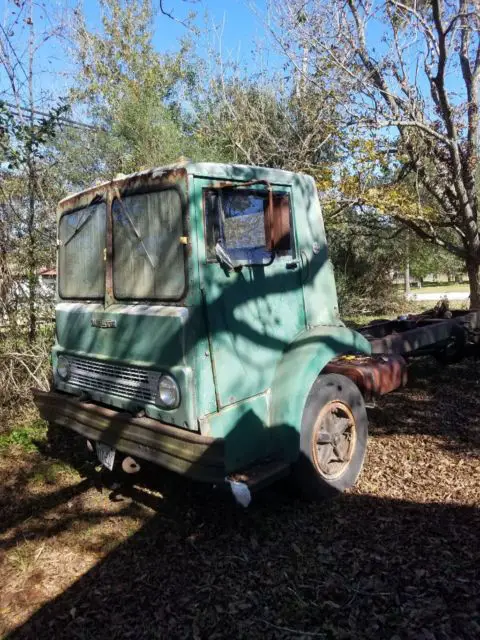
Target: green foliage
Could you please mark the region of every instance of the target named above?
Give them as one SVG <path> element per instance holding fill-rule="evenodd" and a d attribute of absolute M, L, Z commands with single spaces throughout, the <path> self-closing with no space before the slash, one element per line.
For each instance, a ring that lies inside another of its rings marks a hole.
<path fill-rule="evenodd" d="M 410 272 L 412 276 L 421 280 L 430 274 L 445 274 L 452 278 L 465 272 L 465 266 L 462 260 L 441 248 L 426 242 L 420 239 L 410 232 L 408 239 L 404 244 L 404 250 L 406 255 L 407 245 L 408 249 L 410 268 Z"/>
<path fill-rule="evenodd" d="M 198 113 L 196 133 L 203 145 L 224 161 L 282 168 L 293 171 L 303 171 L 314 175 L 319 183 L 329 174 L 331 161 L 342 145 L 343 132 L 338 125 L 337 102 L 334 89 L 326 80 L 304 81 L 299 75 L 294 65 L 286 62 L 282 72 L 273 72 L 267 66 L 263 67 L 257 63 L 255 73 L 233 64 L 228 65 L 212 54 L 212 58 L 217 61 L 217 68 L 202 88 L 196 107 Z M 263 52 L 258 50 L 257 56 L 261 61 Z M 325 69 L 325 79 L 329 70 Z"/>
<path fill-rule="evenodd" d="M 344 211 L 342 217 L 327 221 L 330 257 L 334 266 L 340 307 L 343 314 L 349 315 L 361 312 L 387 314 L 404 308 L 405 303 L 399 290 L 392 285 L 392 276 L 403 276 L 408 261 L 411 277 L 420 280 L 428 275 L 442 273 L 451 277 L 463 273 L 463 262 L 448 252 L 433 244 L 424 241 L 398 223 L 385 216 L 379 219 L 376 211 L 362 211 L 353 207 Z"/>
<path fill-rule="evenodd" d="M 25 114 L 21 119 L 10 109 L 4 101 L 0 100 L 0 148 L 2 159 L 10 170 L 19 169 L 34 158 L 40 159 L 44 158 L 44 147 L 55 137 L 61 116 L 69 110 L 69 106 L 64 102 L 53 108 L 44 116 L 32 123 Z"/>
<path fill-rule="evenodd" d="M 344 211 L 343 217 L 327 224 L 327 232 L 329 243 L 329 255 L 334 267 L 340 310 L 345 316 L 360 313 L 386 314 L 394 312 L 400 308 L 401 302 L 397 291 L 392 285 L 392 277 L 395 271 L 402 268 L 402 249 L 398 239 L 399 229 L 387 219 L 379 222 L 374 213 L 360 213 L 354 209 Z"/>
<path fill-rule="evenodd" d="M 188 56 L 192 44 L 187 40 L 179 42 L 179 49 L 175 54 L 161 55 L 154 49 L 152 42 L 152 28 L 153 13 L 151 1 L 125 2 L 121 0 L 100 0 L 102 33 L 90 31 L 82 14 L 78 13 L 75 34 L 77 59 L 80 71 L 78 84 L 72 92 L 73 99 L 87 106 L 88 112 L 99 130 L 88 135 L 75 137 L 67 142 L 69 146 L 86 144 L 89 149 L 90 166 L 86 173 L 85 156 L 77 171 L 80 178 L 89 172 L 90 178 L 109 177 L 118 172 L 127 173 L 158 165 L 170 163 L 183 155 L 198 156 L 198 148 L 189 128 L 189 118 L 183 111 L 184 96 L 191 91 L 195 81 L 195 74 Z"/>

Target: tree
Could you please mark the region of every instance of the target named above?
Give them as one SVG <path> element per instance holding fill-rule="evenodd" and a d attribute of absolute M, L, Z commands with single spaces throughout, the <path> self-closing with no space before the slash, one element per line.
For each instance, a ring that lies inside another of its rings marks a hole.
<path fill-rule="evenodd" d="M 77 11 L 73 34 L 75 45 L 75 54 L 79 70 L 77 83 L 72 92 L 72 101 L 86 105 L 90 120 L 98 130 L 90 134 L 90 140 L 83 140 L 84 145 L 91 148 L 92 163 L 90 179 L 111 176 L 118 172 L 126 173 L 173 161 L 182 155 L 196 156 L 198 152 L 190 130 L 188 118 L 183 109 L 183 97 L 196 80 L 189 58 L 190 42 L 186 39 L 182 41 L 177 53 L 160 55 L 154 48 L 152 42 L 152 22 L 154 14 L 151 0 L 128 2 L 124 0 L 100 0 L 102 32 L 95 32 L 89 28 L 82 13 Z"/>
<path fill-rule="evenodd" d="M 46 247 L 45 238 L 52 240 L 49 231 L 53 225 L 48 213 L 52 209 L 43 177 L 44 150 L 46 143 L 54 137 L 57 126 L 67 108 L 61 101 L 56 107 L 46 104 L 43 110 L 35 90 L 36 64 L 39 50 L 46 41 L 59 36 L 63 26 L 59 23 L 52 29 L 42 30 L 37 28 L 38 8 L 32 0 L 16 0 L 11 3 L 7 21 L 0 25 L 0 126 L 1 177 L 0 188 L 0 235 L 2 290 L 2 300 L 5 300 L 12 281 L 9 260 L 12 256 L 17 270 L 26 270 L 28 285 L 27 289 L 29 340 L 35 341 L 37 326 L 37 273 Z M 51 241 L 50 252 L 54 251 Z"/>
<path fill-rule="evenodd" d="M 327 228 L 329 255 L 335 269 L 335 276 L 340 309 L 343 314 L 349 315 L 361 312 L 376 313 L 391 313 L 400 309 L 401 300 L 397 289 L 392 286 L 392 275 L 404 267 L 404 239 L 405 231 L 400 225 L 389 219 L 380 220 L 373 212 L 363 212 L 354 207 L 342 209 L 342 215 L 329 220 Z"/>
<path fill-rule="evenodd" d="M 427 242 L 437 244 L 464 261 L 468 272 L 472 307 L 480 307 L 480 239 L 477 192 L 475 182 L 478 166 L 479 85 L 480 71 L 480 0 L 433 0 L 429 3 L 414 0 L 358 1 L 295 0 L 271 7 L 277 17 L 277 26 L 273 28 L 275 36 L 289 56 L 308 41 L 310 54 L 316 56 L 315 72 L 308 72 L 313 82 L 322 75 L 322 66 L 334 64 L 345 88 L 338 101 L 342 104 L 345 123 L 354 128 L 356 138 L 362 130 L 375 148 L 377 131 L 384 130 L 383 140 L 391 141 L 382 155 L 370 153 L 372 162 L 382 161 L 389 165 L 392 180 L 379 182 L 376 172 L 357 199 L 401 221 Z"/>
<path fill-rule="evenodd" d="M 410 267 L 410 272 L 412 276 L 422 282 L 425 277 L 431 274 L 436 275 L 440 274 L 445 275 L 450 279 L 460 276 L 464 271 L 464 265 L 462 261 L 454 255 L 437 246 L 427 243 L 410 232 L 408 239 L 408 248 Z"/>
<path fill-rule="evenodd" d="M 253 65 L 246 61 L 241 64 L 234 60 L 224 58 L 220 32 L 218 36 L 218 50 L 209 50 L 208 63 L 202 63 L 206 80 L 199 88 L 196 110 L 196 134 L 201 144 L 208 147 L 212 156 L 227 162 L 237 162 L 255 165 L 276 167 L 292 171 L 303 171 L 314 175 L 319 185 L 330 178 L 330 166 L 334 153 L 341 153 L 343 135 L 333 90 L 327 81 L 313 84 L 310 80 L 299 75 L 295 66 L 287 58 L 279 69 L 272 69 L 266 50 L 259 46 L 255 51 Z M 308 52 L 304 52 L 304 61 L 307 65 Z"/>

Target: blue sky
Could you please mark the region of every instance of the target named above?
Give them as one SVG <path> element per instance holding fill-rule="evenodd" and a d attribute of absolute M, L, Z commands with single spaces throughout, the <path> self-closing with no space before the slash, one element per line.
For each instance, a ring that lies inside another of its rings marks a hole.
<path fill-rule="evenodd" d="M 252 51 L 256 41 L 260 42 L 265 40 L 264 30 L 258 19 L 249 8 L 245 0 L 199 0 L 195 2 L 184 2 L 180 0 L 164 0 L 164 8 L 181 20 L 191 11 L 197 12 L 196 22 L 199 28 L 207 29 L 205 37 L 209 39 L 213 38 L 212 24 L 224 24 L 222 41 L 225 55 L 233 55 L 247 61 L 252 59 Z M 38 90 L 59 95 L 66 93 L 75 72 L 68 51 L 68 42 L 65 43 L 65 52 L 56 42 L 52 41 L 41 48 L 38 56 L 36 81 Z M 188 34 L 187 30 L 180 24 L 158 13 L 154 26 L 154 44 L 158 51 L 163 52 L 174 51 L 178 46 L 178 40 Z M 38 0 L 35 4 L 35 13 L 37 32 L 47 28 L 45 16 L 48 14 L 53 24 L 59 23 L 63 7 L 73 8 L 77 4 L 77 0 Z M 97 0 L 83 0 L 83 7 L 88 24 L 93 29 L 101 27 L 99 4 Z M 0 0 L 0 22 L 4 23 L 12 15 L 13 0 Z M 15 28 L 15 42 L 25 46 L 27 31 L 25 24 L 21 21 Z M 0 90 L 5 87 L 4 79 L 0 75 Z M 257 0 L 257 4 L 260 8 L 265 5 L 265 0 Z"/>
<path fill-rule="evenodd" d="M 194 1 L 172 0 L 164 0 L 164 9 L 170 12 L 177 18 L 182 19 L 186 17 L 189 12 L 193 11 L 198 14 L 196 22 L 200 28 L 205 25 L 204 18 L 207 13 L 210 19 L 207 24 L 213 20 L 218 25 L 225 19 L 225 27 L 224 34 L 225 42 L 235 49 L 239 46 L 244 50 L 249 50 L 253 39 L 262 35 L 262 28 L 252 11 L 248 8 L 246 0 L 198 0 Z M 158 13 L 155 23 L 155 29 L 154 42 L 159 51 L 175 50 L 179 38 L 185 35 L 186 31 L 183 26 Z M 98 24 L 99 9 L 97 0 L 84 0 L 83 4 L 86 17 L 92 27 Z M 256 2 L 261 8 L 265 3 L 261 0 Z M 153 5 L 159 5 L 153 0 Z"/>
<path fill-rule="evenodd" d="M 206 24 L 213 22 L 220 25 L 225 20 L 224 37 L 224 42 L 227 47 L 236 50 L 240 47 L 243 53 L 247 54 L 250 50 L 254 40 L 263 36 L 263 29 L 255 15 L 247 6 L 246 0 L 202 0 L 193 4 L 181 2 L 180 0 L 165 0 L 164 5 L 167 10 L 173 10 L 175 16 L 179 17 L 187 14 L 189 10 L 194 10 L 198 14 L 197 23 L 201 28 L 205 26 L 204 18 L 207 13 L 210 19 Z M 175 48 L 177 38 L 182 37 L 186 30 L 180 25 L 173 22 L 160 14 L 157 18 L 154 42 L 159 50 L 171 49 Z M 256 2 L 260 7 L 263 2 Z"/>
<path fill-rule="evenodd" d="M 263 24 L 249 7 L 249 0 L 164 0 L 164 7 L 181 20 L 192 10 L 197 13 L 196 23 L 205 33 L 199 53 L 204 55 L 207 49 L 206 40 L 214 41 L 212 24 L 223 25 L 222 47 L 224 58 L 233 57 L 254 71 L 257 61 L 253 52 L 256 44 L 265 44 L 267 37 Z M 65 96 L 74 79 L 75 69 L 68 51 L 69 43 L 64 41 L 64 48 L 54 39 L 41 48 L 37 62 L 35 80 L 39 107 L 43 105 L 42 93 L 49 96 Z M 154 26 L 154 44 L 158 51 L 163 52 L 174 51 L 178 46 L 178 40 L 188 33 L 182 25 L 158 13 Z M 35 0 L 34 5 L 35 9 L 34 20 L 37 33 L 58 23 L 65 6 L 71 10 L 80 0 Z M 83 7 L 89 27 L 101 29 L 99 4 L 98 0 L 83 0 Z M 369 28 L 369 41 L 378 51 L 385 47 L 381 40 L 383 25 L 373 19 Z M 16 26 L 12 37 L 18 50 L 25 48 L 28 29 L 22 19 Z M 15 7 L 13 0 L 0 0 L 0 23 L 7 24 Z M 269 68 L 278 67 L 282 59 L 271 43 L 267 43 L 268 61 Z M 461 87 L 457 77 L 453 74 L 449 79 L 449 85 L 453 88 Z M 0 68 L 0 98 L 6 85 L 4 77 Z M 267 0 L 253 0 L 260 11 L 265 8 Z M 425 78 L 420 78 L 419 85 L 423 90 L 427 89 Z M 415 51 L 412 50 L 411 71 L 415 69 Z M 155 5 L 159 0 L 152 0 Z M 46 16 L 51 20 L 49 25 Z"/>

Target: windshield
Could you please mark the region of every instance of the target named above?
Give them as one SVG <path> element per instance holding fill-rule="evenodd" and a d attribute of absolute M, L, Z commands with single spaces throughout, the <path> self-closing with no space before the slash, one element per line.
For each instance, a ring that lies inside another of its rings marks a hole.
<path fill-rule="evenodd" d="M 88 299 L 103 298 L 105 289 L 105 267 L 104 256 L 106 220 L 106 206 L 103 202 L 63 215 L 60 220 L 59 227 L 59 295 L 63 298 L 77 298 Z"/>
<path fill-rule="evenodd" d="M 176 300 L 182 297 L 185 287 L 184 252 L 181 240 L 183 233 L 181 199 L 175 188 L 166 190 L 130 196 L 115 200 L 112 207 L 113 221 L 113 257 L 114 297 L 121 299 L 147 299 Z"/>

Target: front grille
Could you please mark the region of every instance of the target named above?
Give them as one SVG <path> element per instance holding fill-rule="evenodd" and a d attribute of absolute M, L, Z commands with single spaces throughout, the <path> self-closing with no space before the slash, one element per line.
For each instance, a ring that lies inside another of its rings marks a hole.
<path fill-rule="evenodd" d="M 155 403 L 156 391 L 158 383 L 159 374 L 132 367 L 118 365 L 74 357 L 69 357 L 70 369 L 70 375 L 67 382 L 70 386 L 87 391 L 91 390 L 114 395 L 124 398 L 140 401 L 144 403 Z"/>

